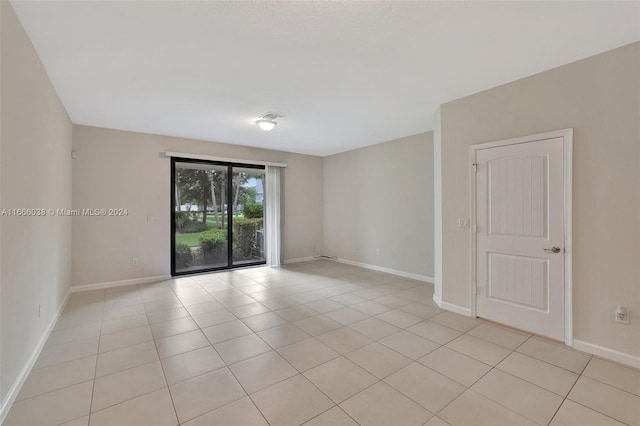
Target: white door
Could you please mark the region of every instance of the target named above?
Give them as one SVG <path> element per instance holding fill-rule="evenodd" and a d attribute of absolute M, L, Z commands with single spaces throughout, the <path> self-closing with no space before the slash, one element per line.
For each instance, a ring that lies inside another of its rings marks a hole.
<path fill-rule="evenodd" d="M 476 220 L 477 314 L 481 317 L 552 338 L 564 341 L 565 306 L 564 213 L 564 178 L 563 137 L 476 150 Z"/>

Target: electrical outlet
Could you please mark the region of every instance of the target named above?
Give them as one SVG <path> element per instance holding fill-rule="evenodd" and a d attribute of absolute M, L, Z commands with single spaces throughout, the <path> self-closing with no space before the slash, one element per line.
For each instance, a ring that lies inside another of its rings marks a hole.
<path fill-rule="evenodd" d="M 377 248 L 376 253 L 378 255 L 380 255 L 380 250 L 381 249 Z"/>
<path fill-rule="evenodd" d="M 629 314 L 626 307 L 622 306 L 616 306 L 614 311 L 615 317 L 615 322 L 628 325 L 630 322 L 629 318 Z"/>
<path fill-rule="evenodd" d="M 132 260 L 132 265 L 134 266 L 138 266 L 139 262 L 138 258 L 137 257 L 133 257 Z"/>
<path fill-rule="evenodd" d="M 470 219 L 465 217 L 459 217 L 458 220 L 458 227 L 461 228 L 469 228 L 470 226 Z"/>

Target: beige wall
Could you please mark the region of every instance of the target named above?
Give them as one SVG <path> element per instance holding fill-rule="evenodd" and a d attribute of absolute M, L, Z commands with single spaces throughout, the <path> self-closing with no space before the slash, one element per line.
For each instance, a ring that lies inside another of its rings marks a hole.
<path fill-rule="evenodd" d="M 434 260 L 433 235 L 433 133 L 429 132 L 323 158 L 324 160 L 324 254 L 417 275 L 433 277 Z"/>
<path fill-rule="evenodd" d="M 75 217 L 73 223 L 73 240 L 72 279 L 73 285 L 80 285 L 159 276 L 170 274 L 170 160 L 160 153 L 167 151 L 202 154 L 241 159 L 284 162 L 289 165 L 284 172 L 284 260 L 313 256 L 314 250 L 321 251 L 322 237 L 322 158 L 318 157 L 202 141 L 83 126 L 74 126 L 73 146 L 78 156 L 73 162 L 73 208 L 127 208 L 130 214 L 125 217 Z M 139 258 L 139 266 L 132 266 L 132 257 Z M 148 216 L 154 216 L 153 222 L 148 222 Z"/>
<path fill-rule="evenodd" d="M 71 208 L 71 162 L 72 124 L 57 96 L 35 51 L 9 3 L 3 0 L 0 7 L 2 12 L 1 31 L 1 178 L 1 209 L 26 208 Z M 71 223 L 69 218 L 55 217 L 13 217 L 1 216 L 1 223 L 1 346 L 2 350 L 0 370 L 1 396 L 5 397 L 27 363 L 63 301 L 70 284 Z M 38 304 L 42 314 L 38 317 Z"/>
<path fill-rule="evenodd" d="M 470 217 L 469 176 L 469 146 L 474 144 L 574 127 L 573 246 L 573 286 L 574 338 L 633 355 L 640 355 L 640 262 L 640 134 L 638 117 L 640 113 L 640 43 L 636 43 L 571 64 L 442 105 L 440 122 L 442 161 L 442 230 L 443 236 L 442 301 L 469 308 L 469 230 L 457 228 L 457 217 Z M 631 315 L 631 326 L 613 324 L 613 309 L 616 304 L 628 305 Z"/>

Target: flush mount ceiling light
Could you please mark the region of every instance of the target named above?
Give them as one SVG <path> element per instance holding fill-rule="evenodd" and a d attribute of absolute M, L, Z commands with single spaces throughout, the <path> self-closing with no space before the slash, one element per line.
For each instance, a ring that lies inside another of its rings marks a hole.
<path fill-rule="evenodd" d="M 266 113 L 261 116 L 255 122 L 261 130 L 266 131 L 270 131 L 274 129 L 277 124 L 276 119 L 278 118 L 285 117 L 282 115 L 271 113 Z"/>

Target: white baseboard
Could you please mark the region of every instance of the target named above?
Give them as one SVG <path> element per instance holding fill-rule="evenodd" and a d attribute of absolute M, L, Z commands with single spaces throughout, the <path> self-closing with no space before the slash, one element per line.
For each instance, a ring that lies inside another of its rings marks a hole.
<path fill-rule="evenodd" d="M 0 406 L 0 424 L 3 423 L 20 391 L 24 383 L 29 375 L 53 329 L 65 307 L 72 292 L 70 288 L 67 292 L 64 299 L 55 315 L 52 319 L 25 366 L 10 388 Z"/>
<path fill-rule="evenodd" d="M 72 294 L 73 293 L 94 290 L 125 286 L 139 284 L 143 284 L 155 282 L 168 280 L 172 278 L 170 275 L 164 275 L 162 276 L 146 277 L 134 279 L 125 280 L 91 284 L 80 285 L 72 286 L 70 290 Z"/>
<path fill-rule="evenodd" d="M 308 256 L 308 257 L 295 258 L 291 259 L 287 259 L 283 261 L 283 264 L 290 264 L 303 262 L 315 260 L 316 259 L 312 256 Z"/>
<path fill-rule="evenodd" d="M 462 315 L 466 316 L 471 317 L 471 312 L 470 308 L 467 308 L 445 302 L 441 302 L 440 308 Z"/>
<path fill-rule="evenodd" d="M 434 302 L 441 308 L 458 314 L 466 316 L 471 317 L 471 312 L 470 308 L 467 308 L 445 302 L 444 302 L 434 293 L 433 298 Z"/>
<path fill-rule="evenodd" d="M 434 293 L 433 295 L 433 299 L 437 306 L 441 308 L 442 306 L 442 302 L 440 298 Z"/>
<path fill-rule="evenodd" d="M 640 369 L 640 357 L 611 349 L 575 339 L 573 341 L 573 348 L 585 352 L 616 362 L 627 365 L 634 368 Z"/>
<path fill-rule="evenodd" d="M 434 281 L 433 277 L 405 272 L 403 271 L 393 269 L 370 264 L 363 263 L 341 258 L 334 259 L 334 261 L 341 263 L 347 264 L 381 272 L 403 277 L 426 282 L 431 283 L 435 282 Z"/>

